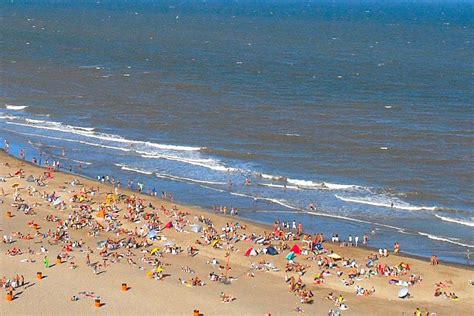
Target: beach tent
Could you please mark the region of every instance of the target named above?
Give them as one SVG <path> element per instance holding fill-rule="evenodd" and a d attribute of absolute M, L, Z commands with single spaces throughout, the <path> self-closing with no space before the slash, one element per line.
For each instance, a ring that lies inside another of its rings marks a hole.
<path fill-rule="evenodd" d="M 96 216 L 101 218 L 105 218 L 105 210 L 103 209 L 99 211 L 96 215 Z"/>
<path fill-rule="evenodd" d="M 57 199 L 53 201 L 53 205 L 56 206 L 62 203 L 62 200 L 59 198 L 57 198 Z"/>
<path fill-rule="evenodd" d="M 33 176 L 34 175 L 29 175 L 26 180 L 28 182 L 34 182 L 35 180 Z"/>
<path fill-rule="evenodd" d="M 299 246 L 296 244 L 289 250 L 295 254 L 299 255 L 301 254 L 301 250 Z"/>
<path fill-rule="evenodd" d="M 403 299 L 408 298 L 410 294 L 409 293 L 409 289 L 405 287 L 406 288 L 401 288 L 398 292 L 398 297 Z"/>
<path fill-rule="evenodd" d="M 295 258 L 295 254 L 294 252 L 290 252 L 286 257 L 287 260 L 293 260 Z"/>
<path fill-rule="evenodd" d="M 258 253 L 254 250 L 256 249 L 250 248 L 246 251 L 245 256 L 249 257 L 247 256 L 256 256 L 257 254 Z"/>
<path fill-rule="evenodd" d="M 106 243 L 106 241 L 104 240 L 100 241 L 99 241 L 96 243 L 99 248 L 105 247 L 104 246 Z"/>
<path fill-rule="evenodd" d="M 338 260 L 342 260 L 342 257 L 339 255 L 335 253 L 331 253 L 333 254 L 329 254 L 328 257 L 329 257 L 336 261 Z"/>
<path fill-rule="evenodd" d="M 202 227 L 198 224 L 194 224 L 191 230 L 196 233 L 199 233 L 201 231 Z"/>
<path fill-rule="evenodd" d="M 321 243 L 316 243 L 318 244 L 315 244 L 314 248 L 319 251 L 323 250 L 324 249 Z"/>
<path fill-rule="evenodd" d="M 276 249 L 272 246 L 270 246 L 266 248 L 266 253 L 273 256 L 273 255 L 277 255 L 278 253 Z"/>
<path fill-rule="evenodd" d="M 173 227 L 172 222 L 171 221 L 167 223 L 164 228 L 169 228 Z"/>
<path fill-rule="evenodd" d="M 151 232 L 150 230 L 147 236 L 148 239 L 155 239 L 157 235 L 157 232 L 155 230 L 151 230 Z"/>

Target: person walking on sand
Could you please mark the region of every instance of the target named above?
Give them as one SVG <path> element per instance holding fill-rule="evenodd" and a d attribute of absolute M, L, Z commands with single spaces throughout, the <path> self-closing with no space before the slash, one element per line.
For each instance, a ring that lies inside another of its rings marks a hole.
<path fill-rule="evenodd" d="M 359 237 L 360 236 L 355 236 L 354 238 L 356 248 L 357 246 L 358 248 Z"/>
<path fill-rule="evenodd" d="M 49 268 L 49 260 L 47 256 L 45 256 L 44 259 L 43 264 L 44 262 L 44 267 L 47 268 Z"/>

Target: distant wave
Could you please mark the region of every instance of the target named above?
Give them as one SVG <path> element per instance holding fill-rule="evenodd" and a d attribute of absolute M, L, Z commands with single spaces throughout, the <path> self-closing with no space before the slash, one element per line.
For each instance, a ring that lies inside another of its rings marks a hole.
<path fill-rule="evenodd" d="M 11 110 L 18 111 L 23 110 L 29 107 L 27 106 L 23 106 L 13 105 L 5 104 L 5 108 Z"/>
<path fill-rule="evenodd" d="M 285 136 L 292 137 L 299 137 L 302 135 L 295 133 L 286 133 Z"/>
<path fill-rule="evenodd" d="M 211 181 L 195 179 L 185 177 L 181 177 L 173 175 L 168 174 L 156 173 L 156 176 L 160 178 L 162 178 L 179 181 L 196 183 L 205 184 L 222 185 L 226 185 L 226 183 L 222 182 Z"/>
<path fill-rule="evenodd" d="M 121 168 L 123 170 L 130 171 L 142 174 L 148 175 L 152 175 L 153 173 L 153 172 L 140 169 L 135 168 L 125 165 L 119 164 L 115 164 L 116 166 Z"/>
<path fill-rule="evenodd" d="M 143 155 L 140 156 L 144 158 L 155 159 L 163 159 L 177 161 L 189 164 L 206 168 L 217 171 L 226 172 L 234 172 L 239 170 L 234 168 L 227 167 L 223 165 L 216 160 L 208 158 L 204 159 L 189 158 L 178 156 L 166 154 L 150 154 L 140 151 L 136 152 Z"/>
<path fill-rule="evenodd" d="M 256 185 L 267 187 L 273 188 L 286 189 L 299 190 L 299 188 L 297 186 L 285 185 L 267 184 L 268 183 L 259 183 Z"/>
<path fill-rule="evenodd" d="M 435 214 L 434 214 L 435 216 L 443 221 L 454 223 L 471 227 L 474 227 L 474 222 L 470 221 L 463 220 L 455 218 L 446 217 Z"/>
<path fill-rule="evenodd" d="M 470 248 L 474 248 L 474 245 L 465 244 L 454 240 L 446 237 L 443 237 L 430 234 L 421 232 L 418 232 L 419 235 L 427 237 L 430 239 L 440 241 L 458 245 L 461 246 Z"/>
<path fill-rule="evenodd" d="M 92 163 L 79 160 L 70 159 L 70 160 L 75 162 L 78 163 L 88 165 L 92 165 Z"/>
<path fill-rule="evenodd" d="M 261 173 L 256 173 L 256 177 L 259 177 L 265 179 L 275 181 L 284 182 L 294 185 L 292 186 L 287 186 L 288 189 L 289 187 L 294 188 L 311 189 L 324 190 L 368 190 L 368 188 L 356 185 L 337 184 L 326 182 L 315 182 L 308 180 L 293 179 L 282 176 L 273 175 Z M 259 185 L 273 186 L 264 184 L 260 183 Z M 275 187 L 279 186 L 273 185 Z"/>
<path fill-rule="evenodd" d="M 325 182 L 317 183 L 312 181 L 306 180 L 290 179 L 290 177 L 287 181 L 287 182 L 303 188 L 319 189 L 340 190 L 350 190 L 357 189 L 362 190 L 367 189 L 361 186 L 353 185 L 340 184 L 336 184 Z"/>
<path fill-rule="evenodd" d="M 11 119 L 15 119 L 15 116 L 7 115 L 9 114 L 0 113 L 0 119 L 11 120 Z"/>
<path fill-rule="evenodd" d="M 20 134 L 77 143 L 97 147 L 128 152 L 135 152 L 139 154 L 144 158 L 155 159 L 163 159 L 177 161 L 218 171 L 225 172 L 234 172 L 239 169 L 226 167 L 216 160 L 208 158 L 192 158 L 171 154 L 182 151 L 186 152 L 199 150 L 199 147 L 194 147 L 171 145 L 166 145 L 148 142 L 136 141 L 130 141 L 115 135 L 111 135 L 99 133 L 99 136 L 89 128 L 85 127 L 70 126 L 70 125 L 65 126 L 57 122 L 47 122 L 42 125 L 38 125 L 45 121 L 28 119 L 30 124 L 14 122 L 6 122 L 7 124 L 32 127 L 49 130 L 57 130 L 64 131 L 64 129 L 73 134 L 77 134 L 91 138 L 98 138 L 111 141 L 111 143 L 105 144 L 100 142 L 96 143 L 91 141 L 71 139 L 37 134 L 25 133 L 13 131 Z M 165 153 L 156 153 L 156 149 L 169 150 Z M 137 149 L 137 144 L 144 146 L 143 150 Z M 119 146 L 126 143 L 128 141 L 128 146 Z"/>
<path fill-rule="evenodd" d="M 260 178 L 276 181 L 285 181 L 288 179 L 285 177 L 281 176 L 277 176 L 261 173 L 255 173 L 256 177 L 262 177 Z"/>
<path fill-rule="evenodd" d="M 26 119 L 15 117 L 16 120 L 25 121 L 25 123 L 17 122 L 6 122 L 10 124 L 40 129 L 57 131 L 65 133 L 69 133 L 86 137 L 108 141 L 122 143 L 127 143 L 131 145 L 142 145 L 165 150 L 184 151 L 198 151 L 202 149 L 199 147 L 183 146 L 162 144 L 145 141 L 130 140 L 117 135 L 95 132 L 93 127 L 84 127 L 68 125 L 59 122 L 38 120 Z"/>
<path fill-rule="evenodd" d="M 419 210 L 426 210 L 433 211 L 437 209 L 437 207 L 414 206 L 404 202 L 397 199 L 390 200 L 389 198 L 383 198 L 378 200 L 374 197 L 359 197 L 361 198 L 353 197 L 346 197 L 335 195 L 336 198 L 343 201 L 348 202 L 363 204 L 376 206 L 389 208 L 393 208 L 397 209 L 414 211 Z M 393 207 L 391 206 L 393 201 Z"/>

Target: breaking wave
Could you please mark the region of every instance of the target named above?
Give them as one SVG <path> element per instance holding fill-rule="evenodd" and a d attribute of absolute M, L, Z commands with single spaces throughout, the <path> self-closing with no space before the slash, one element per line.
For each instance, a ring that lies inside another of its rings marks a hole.
<path fill-rule="evenodd" d="M 390 208 L 413 211 L 424 210 L 433 211 L 437 209 L 437 207 L 415 206 L 397 199 L 390 200 L 389 198 L 383 197 L 347 197 L 336 195 L 334 196 L 338 199 L 347 202 L 363 204 L 376 206 Z"/>

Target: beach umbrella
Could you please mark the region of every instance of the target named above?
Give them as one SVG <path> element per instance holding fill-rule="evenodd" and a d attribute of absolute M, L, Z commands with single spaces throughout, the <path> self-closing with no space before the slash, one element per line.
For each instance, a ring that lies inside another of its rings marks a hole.
<path fill-rule="evenodd" d="M 409 289 L 405 287 L 406 288 L 401 288 L 398 292 L 398 297 L 403 299 L 409 296 Z"/>
<path fill-rule="evenodd" d="M 104 240 L 100 241 L 98 241 L 97 244 L 98 247 L 103 247 L 106 243 L 106 241 Z"/>
<path fill-rule="evenodd" d="M 217 245 L 220 241 L 219 239 L 216 240 L 211 243 L 212 248 L 213 247 L 216 247 Z"/>
<path fill-rule="evenodd" d="M 197 224 L 193 225 L 193 226 L 191 230 L 196 233 L 199 233 L 200 232 L 202 227 L 198 224 Z"/>
<path fill-rule="evenodd" d="M 295 254 L 294 252 L 290 252 L 286 257 L 287 260 L 293 260 L 295 258 Z"/>
<path fill-rule="evenodd" d="M 153 248 L 151 251 L 151 253 L 152 255 L 156 253 L 159 249 L 160 248 Z"/>
<path fill-rule="evenodd" d="M 15 188 L 19 186 L 19 183 L 15 183 L 10 186 L 13 188 Z"/>
<path fill-rule="evenodd" d="M 153 230 L 149 231 L 149 232 L 147 236 L 148 239 L 151 239 L 156 238 L 157 234 L 158 233 L 154 230 Z"/>
<path fill-rule="evenodd" d="M 56 206 L 60 204 L 61 202 L 62 204 L 62 200 L 58 198 L 58 200 L 57 198 L 54 202 L 53 200 L 53 205 Z"/>
<path fill-rule="evenodd" d="M 26 180 L 28 182 L 34 182 L 35 180 L 33 176 L 31 175 L 29 175 Z"/>

